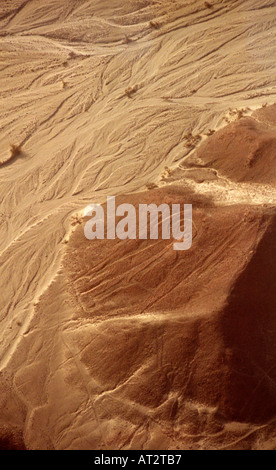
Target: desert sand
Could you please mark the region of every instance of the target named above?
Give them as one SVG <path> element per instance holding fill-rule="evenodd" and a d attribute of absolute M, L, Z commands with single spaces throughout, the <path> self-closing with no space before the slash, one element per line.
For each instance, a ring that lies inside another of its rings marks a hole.
<path fill-rule="evenodd" d="M 0 316 L 0 449 L 57 450 L 84 449 L 276 449 L 276 244 L 276 152 L 276 6 L 274 0 L 211 0 L 209 6 L 202 0 L 9 0 L 0 2 Z M 172 240 L 87 240 L 84 236 L 83 208 L 90 203 L 104 203 L 109 195 L 117 196 L 118 203 L 192 203 L 194 208 L 193 247 L 185 253 L 172 250 Z"/>

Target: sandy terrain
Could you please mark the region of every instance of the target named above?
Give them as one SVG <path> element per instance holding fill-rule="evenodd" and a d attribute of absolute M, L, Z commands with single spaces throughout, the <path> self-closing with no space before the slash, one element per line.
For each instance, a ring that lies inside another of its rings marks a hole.
<path fill-rule="evenodd" d="M 274 0 L 213 0 L 211 9 L 201 0 L 8 0 L 0 2 L 0 295 L 0 448 L 63 449 L 276 449 L 275 281 L 276 125 L 276 8 Z M 104 202 L 108 194 L 118 196 L 118 202 L 182 202 L 194 204 L 194 242 L 191 251 L 176 254 L 171 248 L 172 241 L 87 241 L 83 234 L 83 209 L 87 204 Z"/>

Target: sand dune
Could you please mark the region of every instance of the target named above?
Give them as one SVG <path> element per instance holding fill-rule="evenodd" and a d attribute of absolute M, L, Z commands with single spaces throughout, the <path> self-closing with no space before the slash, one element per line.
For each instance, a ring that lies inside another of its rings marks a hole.
<path fill-rule="evenodd" d="M 174 1 L 124 0 L 8 0 L 0 4 L 0 322 L 0 447 L 36 449 L 109 449 L 230 448 L 254 449 L 275 448 L 275 299 L 275 187 L 276 94 L 275 53 L 275 0 L 220 0 L 208 9 L 203 0 Z M 119 201 L 191 202 L 194 206 L 194 245 L 186 254 L 173 252 L 170 241 L 150 242 L 87 241 L 83 236 L 83 208 L 91 202 L 103 203 L 108 195 L 116 195 Z M 10 152 L 11 145 L 21 149 L 16 155 Z"/>
<path fill-rule="evenodd" d="M 275 185 L 276 177 L 276 157 L 275 153 L 276 141 L 276 125 L 266 124 L 259 122 L 252 118 L 243 118 L 239 121 L 235 122 L 216 133 L 207 140 L 187 163 L 193 164 L 193 161 L 200 166 L 218 170 L 221 175 L 235 181 L 242 182 L 246 182 L 265 183 Z M 260 118 L 270 117 L 270 107 L 267 113 L 258 114 Z"/>

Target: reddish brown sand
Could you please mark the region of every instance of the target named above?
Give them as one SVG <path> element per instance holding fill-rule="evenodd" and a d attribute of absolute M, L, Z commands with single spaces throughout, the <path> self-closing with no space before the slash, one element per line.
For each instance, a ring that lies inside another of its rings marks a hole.
<path fill-rule="evenodd" d="M 3 427 L 1 430 L 0 439 L 0 451 L 5 450 L 26 450 L 24 443 L 22 431 L 19 429 L 12 429 L 8 427 L 7 428 Z"/>
<path fill-rule="evenodd" d="M 208 423 L 208 432 L 212 432 L 227 419 L 257 423 L 273 418 L 276 408 L 276 365 L 274 359 L 276 324 L 275 312 L 276 250 L 274 240 L 276 233 L 275 211 L 241 206 L 217 208 L 171 186 L 170 190 L 159 190 L 120 199 L 133 204 L 154 202 L 158 204 L 191 202 L 194 206 L 194 241 L 192 249 L 187 252 L 174 252 L 171 241 L 103 241 L 87 242 L 81 226 L 72 236 L 64 264 L 76 303 L 76 314 L 97 325 L 98 335 L 93 337 L 80 354 L 81 361 L 98 384 L 98 393 L 105 395 L 98 402 L 100 415 L 108 396 L 104 390 L 113 390 L 108 395 L 121 401 L 129 401 L 147 409 L 149 414 L 171 427 L 179 425 L 184 422 L 187 402 L 201 403 L 212 408 L 209 418 L 214 424 Z M 115 404 L 110 403 L 110 419 L 114 419 L 117 413 Z M 133 404 L 134 421 L 139 419 Z"/>
<path fill-rule="evenodd" d="M 263 106 L 262 108 L 255 111 L 252 116 L 257 120 L 263 122 L 261 123 L 266 124 L 273 127 L 274 128 L 276 128 L 276 104 L 269 106 Z"/>
<path fill-rule="evenodd" d="M 199 165 L 205 167 L 211 167 L 219 171 L 219 174 L 234 181 L 241 182 L 247 182 L 264 183 L 276 185 L 276 136 L 275 107 L 263 110 L 253 114 L 254 118 L 249 117 L 243 118 L 230 124 L 227 128 L 222 129 L 206 140 L 192 158 L 187 160 L 191 165 L 199 159 L 200 161 Z"/>

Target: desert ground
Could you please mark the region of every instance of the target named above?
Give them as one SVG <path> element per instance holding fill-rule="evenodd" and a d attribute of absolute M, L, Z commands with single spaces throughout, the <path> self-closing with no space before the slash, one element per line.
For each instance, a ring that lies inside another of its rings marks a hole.
<path fill-rule="evenodd" d="M 0 449 L 57 450 L 112 449 L 276 450 L 276 49 L 276 0 L 35 0 L 0 0 Z M 193 204 L 193 245 L 189 251 L 177 252 L 172 249 L 173 240 L 87 240 L 84 235 L 84 208 L 91 203 L 103 204 L 111 194 L 120 203 Z"/>

